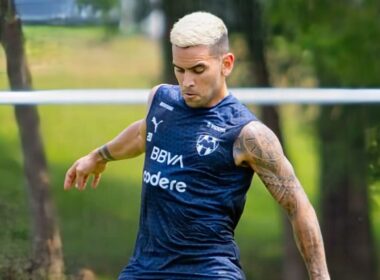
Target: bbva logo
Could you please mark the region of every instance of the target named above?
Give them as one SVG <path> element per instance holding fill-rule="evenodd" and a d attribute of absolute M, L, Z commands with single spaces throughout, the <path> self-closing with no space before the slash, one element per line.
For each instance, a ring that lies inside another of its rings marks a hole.
<path fill-rule="evenodd" d="M 219 139 L 210 135 L 204 134 L 202 135 L 200 135 L 197 141 L 196 147 L 197 151 L 200 156 L 205 156 L 210 154 L 216 150 L 218 148 L 219 144 Z"/>

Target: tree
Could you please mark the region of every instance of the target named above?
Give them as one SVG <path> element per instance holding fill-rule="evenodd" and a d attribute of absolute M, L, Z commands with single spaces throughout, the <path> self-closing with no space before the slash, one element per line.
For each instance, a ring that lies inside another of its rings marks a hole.
<path fill-rule="evenodd" d="M 364 277 L 363 279 L 375 279 L 375 256 L 372 232 L 369 216 L 368 175 L 368 159 L 366 155 L 365 146 L 366 115 L 366 108 L 362 106 L 326 106 L 321 109 L 321 115 L 318 121 L 318 128 L 321 138 L 321 198 L 323 218 L 323 227 L 325 234 L 325 242 L 330 264 L 330 268 L 333 279 L 357 279 Z"/>
<path fill-rule="evenodd" d="M 251 69 L 253 79 L 251 82 L 253 86 L 262 87 L 271 87 L 270 77 L 266 55 L 267 45 L 266 30 L 267 26 L 264 25 L 263 9 L 259 1 L 255 0 L 240 0 L 235 2 L 236 6 L 236 11 L 239 16 L 240 24 L 238 29 L 242 31 L 247 42 L 249 50 L 252 68 Z M 306 270 L 294 241 L 291 226 L 285 215 L 283 215 L 284 229 L 284 239 L 283 237 L 284 247 L 283 279 L 301 280 L 306 278 Z M 262 107 L 262 116 L 263 122 L 271 128 L 277 136 L 282 144 L 284 144 L 280 123 L 280 118 L 277 106 L 271 105 Z"/>
<path fill-rule="evenodd" d="M 163 80 L 168 83 L 173 83 L 173 84 L 177 83 L 174 75 L 172 63 L 172 47 L 170 41 L 170 32 L 173 25 L 178 19 L 184 15 L 186 10 L 185 3 L 189 3 L 188 1 L 184 3 L 179 4 L 178 1 L 172 0 L 162 0 L 162 6 L 165 16 L 165 29 L 163 38 L 161 43 L 162 45 L 162 51 L 164 64 L 163 65 Z"/>
<path fill-rule="evenodd" d="M 374 124 L 379 122 L 378 108 L 363 106 L 343 106 L 338 104 L 333 106 L 324 106 L 320 108 L 320 114 L 317 120 L 317 129 L 320 135 L 321 177 L 321 195 L 322 229 L 324 236 L 328 263 L 332 279 L 376 279 L 376 273 L 374 244 L 369 214 L 369 174 L 369 162 L 366 142 L 368 137 L 366 133 Z M 347 1 L 343 2 L 307 1 L 295 0 L 289 3 L 273 2 L 270 8 L 272 13 L 273 29 L 279 35 L 309 51 L 313 56 L 316 76 L 321 87 L 370 87 L 379 85 L 380 66 L 373 59 L 378 53 L 380 29 L 376 15 L 380 5 L 378 1 Z"/>
<path fill-rule="evenodd" d="M 15 106 L 15 113 L 19 130 L 24 159 L 24 168 L 27 181 L 28 193 L 33 229 L 33 250 L 30 270 L 32 279 L 62 279 L 64 267 L 61 240 L 55 214 L 53 202 L 50 192 L 50 186 L 46 160 L 44 153 L 42 141 L 39 131 L 39 119 L 37 108 L 33 106 Z M 0 40 L 5 52 L 7 63 L 7 72 L 10 85 L 12 90 L 31 90 L 31 75 L 28 68 L 23 43 L 23 38 L 21 22 L 16 13 L 14 1 L 6 0 L 0 0 Z"/>
<path fill-rule="evenodd" d="M 369 167 L 369 162 L 366 147 L 366 130 L 370 127 L 374 117 L 379 121 L 379 116 L 372 113 L 373 109 L 362 105 L 350 106 L 323 106 L 317 123 L 321 138 L 321 179 L 323 226 L 327 251 L 330 261 L 331 274 L 333 279 L 376 279 L 375 255 L 373 237 L 369 213 Z M 319 80 L 320 86 L 325 87 L 347 86 L 352 87 L 365 87 L 379 85 L 377 78 L 380 73 L 369 56 L 376 54 L 365 42 L 368 33 L 374 33 L 374 38 L 379 38 L 380 28 L 372 28 L 371 25 L 378 26 L 375 21 L 371 22 L 371 12 L 367 6 L 361 6 L 351 3 L 351 5 L 336 7 L 341 13 L 347 15 L 336 21 L 341 34 L 335 34 L 334 30 L 325 27 L 327 32 L 331 34 L 330 45 L 323 48 L 319 45 L 315 47 L 314 52 L 316 59 L 316 69 Z M 332 54 L 339 49 L 341 53 L 337 56 Z M 356 58 L 358 53 L 362 54 L 360 61 Z M 371 44 L 380 44 L 375 42 L 371 40 Z"/>

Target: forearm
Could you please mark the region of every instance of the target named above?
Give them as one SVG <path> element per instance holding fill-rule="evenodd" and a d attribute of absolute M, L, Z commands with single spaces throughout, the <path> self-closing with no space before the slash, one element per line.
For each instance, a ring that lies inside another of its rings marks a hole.
<path fill-rule="evenodd" d="M 315 211 L 309 202 L 304 201 L 298 208 L 297 210 L 290 218 L 292 224 L 295 240 L 298 248 L 303 258 L 309 274 L 309 278 L 312 280 L 328 280 L 330 279 L 327 267 L 322 236 Z"/>
<path fill-rule="evenodd" d="M 105 147 L 101 147 L 96 150 L 104 160 L 117 160 L 136 157 L 145 151 L 145 120 L 139 120 L 129 126 L 113 139 L 107 143 L 106 143 Z"/>
<path fill-rule="evenodd" d="M 322 236 L 316 214 L 297 178 L 295 176 L 287 161 L 284 161 L 282 170 L 275 175 L 269 171 L 264 172 L 260 169 L 261 178 L 276 201 L 281 205 L 288 215 L 291 222 L 296 243 L 303 258 L 308 271 L 310 280 L 328 280 L 330 279 L 327 267 Z"/>

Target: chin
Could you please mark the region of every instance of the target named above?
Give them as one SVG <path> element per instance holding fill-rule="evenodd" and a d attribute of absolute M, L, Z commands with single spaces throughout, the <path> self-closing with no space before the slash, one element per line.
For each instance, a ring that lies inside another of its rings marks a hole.
<path fill-rule="evenodd" d="M 189 102 L 185 100 L 185 102 L 188 107 L 195 108 L 202 108 L 202 105 L 197 103 L 198 102 Z"/>

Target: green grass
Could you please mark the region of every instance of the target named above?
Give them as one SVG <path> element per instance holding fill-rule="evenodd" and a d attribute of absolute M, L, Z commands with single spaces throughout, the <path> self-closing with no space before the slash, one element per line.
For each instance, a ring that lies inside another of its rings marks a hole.
<path fill-rule="evenodd" d="M 82 193 L 75 191 L 64 192 L 62 184 L 65 172 L 74 160 L 112 138 L 130 123 L 142 117 L 145 111 L 144 106 L 104 105 L 73 106 L 63 105 L 39 106 L 42 134 L 49 164 L 52 190 L 60 223 L 67 272 L 72 274 L 84 267 L 92 268 L 102 280 L 114 279 L 131 254 L 136 235 L 139 213 L 141 171 L 143 157 L 110 164 L 103 176 L 99 188 L 95 190 L 89 189 Z M 161 65 L 158 43 L 139 36 L 126 37 L 120 36 L 106 37 L 103 29 L 97 28 L 33 27 L 25 27 L 28 59 L 36 89 L 150 87 L 160 81 Z M 0 106 L 0 226 L 0 269 L 3 258 L 26 257 L 30 249 L 30 223 L 28 211 L 27 194 L 23 177 L 22 162 L 17 130 L 11 106 Z M 281 211 L 257 177 L 248 194 L 246 208 L 236 232 L 236 238 L 241 249 L 242 263 L 249 279 L 280 279 L 282 252 L 282 222 Z M 314 205 L 318 206 L 318 161 L 316 137 L 309 124 L 317 110 L 312 107 L 305 111 L 296 106 L 284 106 L 281 111 L 286 149 L 300 180 Z M 380 212 L 378 207 L 372 214 L 377 236 L 380 236 Z M 7 89 L 5 70 L 0 70 L 0 89 Z M 4 57 L 0 53 L 0 65 L 4 65 Z"/>
<path fill-rule="evenodd" d="M 53 164 L 51 170 L 53 178 L 54 192 L 61 222 L 62 233 L 65 251 L 66 263 L 69 270 L 75 270 L 81 267 L 89 267 L 114 279 L 121 268 L 127 261 L 132 251 L 137 229 L 137 223 L 139 215 L 140 186 L 140 177 L 142 166 L 142 157 L 123 162 L 113 163 L 109 165 L 98 189 L 94 190 L 90 188 L 84 193 L 75 191 L 64 192 L 62 185 L 64 174 L 71 162 L 115 136 L 120 131 L 133 121 L 143 116 L 145 109 L 140 106 L 48 106 L 41 108 L 41 118 L 48 120 L 42 125 L 43 138 L 52 145 L 47 144 L 47 153 L 49 160 Z"/>
<path fill-rule="evenodd" d="M 26 39 L 26 51 L 31 72 L 33 76 L 33 84 L 36 89 L 73 88 L 106 88 L 147 87 L 155 85 L 159 80 L 160 76 L 161 62 L 158 55 L 159 46 L 156 42 L 141 36 L 128 37 L 118 36 L 107 38 L 102 28 L 87 28 L 82 27 L 74 28 L 61 27 L 27 26 L 24 31 Z M 0 75 L 0 89 L 7 88 L 5 69 Z M 3 53 L 0 54 L 0 66 L 5 64 Z"/>

